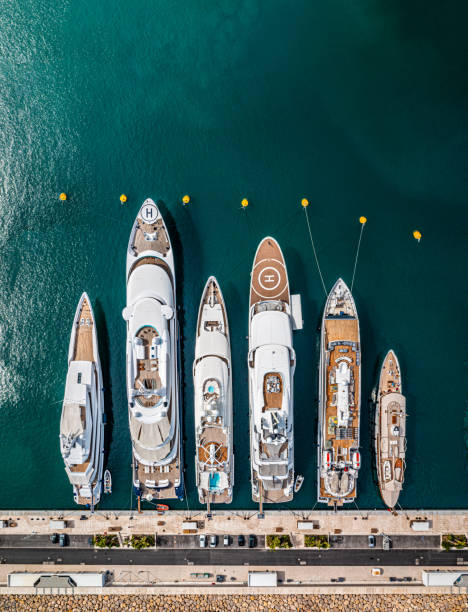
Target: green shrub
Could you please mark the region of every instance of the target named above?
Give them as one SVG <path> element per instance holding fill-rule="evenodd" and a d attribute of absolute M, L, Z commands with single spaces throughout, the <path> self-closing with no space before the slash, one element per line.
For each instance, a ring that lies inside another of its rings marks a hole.
<path fill-rule="evenodd" d="M 468 544 L 466 536 L 462 534 L 455 535 L 453 534 L 443 534 L 442 539 L 442 546 L 445 550 L 449 550 L 452 548 L 460 549 L 468 547 Z"/>
<path fill-rule="evenodd" d="M 154 535 L 132 535 L 130 539 L 126 541 L 127 545 L 129 543 L 132 548 L 139 550 L 152 547 L 155 545 L 155 539 Z"/>
<path fill-rule="evenodd" d="M 93 537 L 93 545 L 100 548 L 112 548 L 120 546 L 118 537 L 115 535 L 110 535 L 98 534 Z"/>
<path fill-rule="evenodd" d="M 281 548 L 286 549 L 292 548 L 291 540 L 289 535 L 267 535 L 266 542 L 268 548 L 273 550 L 277 548 Z"/>
<path fill-rule="evenodd" d="M 323 549 L 328 549 L 330 546 L 327 535 L 306 535 L 304 538 L 304 543 L 306 547 L 315 547 Z"/>

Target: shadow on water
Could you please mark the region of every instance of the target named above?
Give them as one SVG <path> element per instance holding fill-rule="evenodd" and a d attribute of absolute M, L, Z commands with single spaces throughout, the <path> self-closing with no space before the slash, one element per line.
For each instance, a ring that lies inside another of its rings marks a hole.
<path fill-rule="evenodd" d="M 104 470 L 107 464 L 112 438 L 114 423 L 113 413 L 112 390 L 110 371 L 110 357 L 109 348 L 110 344 L 108 330 L 103 308 L 99 298 L 94 305 L 94 309 L 96 321 L 99 349 L 99 353 L 101 364 L 104 392 L 104 400 L 106 424 L 104 439 Z"/>
<path fill-rule="evenodd" d="M 369 401 L 375 381 L 376 356 L 379 352 L 373 325 L 373 318 L 369 312 L 366 301 L 362 299 L 356 288 L 353 294 L 358 312 L 360 328 L 361 354 L 361 384 L 360 449 L 362 459 L 360 473 L 358 480 L 358 494 L 357 501 L 362 500 L 360 505 L 366 508 L 381 506 L 377 493 L 372 469 L 361 469 L 365 466 L 373 466 L 374 462 L 373 442 L 374 434 L 370 426 L 364 427 L 372 421 L 373 407 Z M 373 367 L 368 366 L 373 363 Z"/>
<path fill-rule="evenodd" d="M 239 305 L 243 303 L 243 297 L 236 283 L 228 281 L 221 287 L 226 305 L 230 334 L 232 371 L 233 401 L 233 442 L 234 464 L 234 494 L 238 499 L 247 500 L 251 505 L 250 458 L 250 442 L 245 443 L 249 430 L 249 408 L 247 367 L 246 367 L 248 347 L 246 336 L 247 328 L 247 320 L 239 319 L 239 309 L 233 308 L 235 304 Z M 241 453 L 247 451 L 247 460 L 240 458 Z M 230 509 L 229 505 L 220 505 L 219 509 Z M 235 329 L 241 326 L 242 333 L 234 333 Z"/>

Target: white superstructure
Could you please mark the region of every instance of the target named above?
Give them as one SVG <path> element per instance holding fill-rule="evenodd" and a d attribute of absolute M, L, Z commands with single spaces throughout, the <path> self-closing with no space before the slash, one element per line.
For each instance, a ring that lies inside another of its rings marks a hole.
<path fill-rule="evenodd" d="M 249 321 L 249 352 L 248 359 L 249 381 L 251 462 L 252 496 L 254 501 L 270 503 L 288 502 L 293 498 L 294 474 L 293 419 L 293 376 L 295 368 L 295 354 L 292 341 L 292 318 L 288 278 L 283 256 L 278 244 L 272 237 L 267 237 L 260 243 L 255 257 L 251 278 Z"/>
<path fill-rule="evenodd" d="M 92 507 L 99 502 L 102 490 L 104 427 L 103 419 L 104 403 L 101 367 L 99 357 L 95 321 L 90 301 L 86 293 L 83 293 L 78 304 L 73 322 L 68 355 L 68 370 L 60 426 L 60 447 L 67 475 L 73 487 L 74 500 L 78 504 Z"/>
<path fill-rule="evenodd" d="M 122 314 L 127 323 L 127 388 L 130 430 L 133 452 L 133 482 L 136 495 L 147 500 L 162 498 L 183 498 L 183 475 L 181 462 L 178 357 L 179 332 L 176 311 L 175 276 L 173 253 L 168 233 L 159 209 L 151 199 L 147 199 L 139 211 L 131 232 L 127 254 L 127 305 Z"/>
<path fill-rule="evenodd" d="M 215 277 L 209 277 L 203 292 L 198 317 L 195 350 L 195 358 L 193 367 L 196 450 L 195 464 L 197 485 L 200 503 L 230 503 L 232 499 L 232 492 L 234 477 L 234 468 L 232 434 L 232 378 L 229 330 L 225 305 L 221 291 Z"/>

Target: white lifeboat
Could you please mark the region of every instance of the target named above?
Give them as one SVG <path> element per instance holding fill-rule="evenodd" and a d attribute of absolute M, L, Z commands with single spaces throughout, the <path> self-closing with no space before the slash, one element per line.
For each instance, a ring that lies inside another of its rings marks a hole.
<path fill-rule="evenodd" d="M 323 451 L 323 465 L 324 463 L 326 469 L 329 469 L 331 465 L 332 459 L 332 454 L 330 450 L 327 450 Z"/>
<path fill-rule="evenodd" d="M 359 469 L 360 467 L 361 460 L 359 451 L 355 451 L 353 454 L 352 458 L 352 462 L 353 466 L 355 469 Z"/>

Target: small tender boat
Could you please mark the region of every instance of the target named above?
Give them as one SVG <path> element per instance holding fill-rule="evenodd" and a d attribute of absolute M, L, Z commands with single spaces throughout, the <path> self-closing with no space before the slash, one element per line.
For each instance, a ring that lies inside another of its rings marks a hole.
<path fill-rule="evenodd" d="M 112 492 L 112 480 L 110 471 L 107 468 L 104 473 L 104 493 L 107 494 L 111 494 Z"/>
<path fill-rule="evenodd" d="M 300 475 L 297 475 L 295 481 L 294 488 L 294 492 L 297 493 L 300 489 L 301 488 L 304 481 L 304 476 Z"/>
<path fill-rule="evenodd" d="M 169 510 L 169 506 L 164 504 L 157 504 L 156 507 L 157 510 L 161 512 L 167 511 Z"/>

